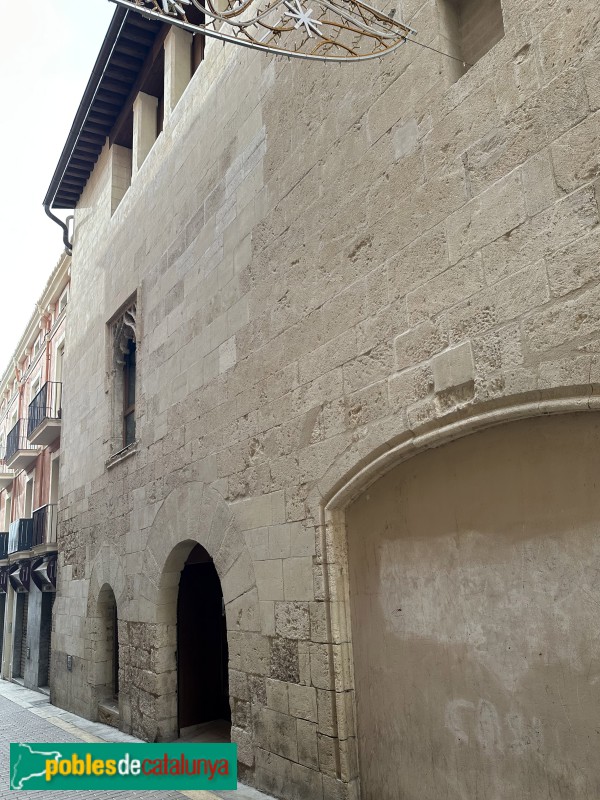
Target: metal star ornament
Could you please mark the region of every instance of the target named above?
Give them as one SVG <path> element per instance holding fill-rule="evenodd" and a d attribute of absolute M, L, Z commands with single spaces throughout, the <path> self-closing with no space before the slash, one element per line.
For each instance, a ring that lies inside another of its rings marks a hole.
<path fill-rule="evenodd" d="M 319 22 L 312 19 L 311 18 L 313 11 L 312 9 L 304 10 L 300 4 L 299 0 L 295 0 L 295 8 L 291 3 L 284 0 L 284 4 L 289 10 L 284 13 L 284 16 L 287 16 L 297 21 L 294 27 L 297 29 L 302 25 L 304 25 L 308 36 L 312 38 L 314 34 L 320 35 Z"/>
<path fill-rule="evenodd" d="M 135 3 L 147 9 L 173 16 L 173 15 L 185 18 L 185 13 L 182 5 L 192 5 L 191 0 L 138 0 L 140 1 Z"/>
<path fill-rule="evenodd" d="M 162 7 L 165 14 L 171 14 L 177 12 L 182 16 L 186 15 L 181 4 L 187 5 L 191 5 L 191 0 L 179 0 L 179 2 L 176 0 L 162 0 Z"/>
<path fill-rule="evenodd" d="M 191 32 L 268 53 L 303 59 L 338 62 L 352 62 L 382 57 L 395 51 L 416 33 L 412 28 L 360 0 L 310 0 L 311 7 L 305 8 L 306 0 L 110 0 L 118 5 L 152 19 L 165 22 Z"/>

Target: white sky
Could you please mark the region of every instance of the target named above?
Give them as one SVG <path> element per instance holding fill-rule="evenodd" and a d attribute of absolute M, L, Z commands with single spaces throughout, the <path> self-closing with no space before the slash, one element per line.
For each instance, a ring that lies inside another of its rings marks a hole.
<path fill-rule="evenodd" d="M 2 110 L 0 129 L 0 316 L 0 376 L 4 371 L 49 276 L 63 249 L 61 229 L 45 215 L 42 203 L 111 17 L 116 6 L 108 0 L 50 0 L 31 4 L 5 4 L 4 12 L 11 17 L 0 50 L 0 106 Z"/>

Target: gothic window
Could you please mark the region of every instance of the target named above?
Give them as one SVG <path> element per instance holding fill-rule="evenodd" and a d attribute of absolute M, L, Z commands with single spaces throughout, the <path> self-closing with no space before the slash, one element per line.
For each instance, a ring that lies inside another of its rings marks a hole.
<path fill-rule="evenodd" d="M 111 355 L 112 365 L 110 371 L 112 387 L 112 419 L 111 456 L 134 444 L 136 440 L 136 381 L 137 359 L 137 306 L 134 299 L 117 317 L 109 326 L 111 335 Z"/>

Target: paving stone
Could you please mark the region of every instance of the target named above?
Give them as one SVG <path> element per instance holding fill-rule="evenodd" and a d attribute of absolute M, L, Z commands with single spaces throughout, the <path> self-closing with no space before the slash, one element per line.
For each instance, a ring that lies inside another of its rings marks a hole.
<path fill-rule="evenodd" d="M 50 703 L 48 697 L 21 687 L 0 679 L 0 800 L 34 800 L 40 796 L 40 791 L 9 791 L 9 747 L 11 742 L 30 742 L 73 743 L 94 736 L 99 741 L 140 743 L 140 740 L 108 726 L 90 721 L 71 713 L 62 711 Z M 194 792 L 110 791 L 84 791 L 78 792 L 46 791 L 43 796 L 49 800 L 119 800 L 140 798 L 140 800 L 207 800 L 219 798 L 226 800 L 273 800 L 250 787 L 241 785 L 237 791 L 213 792 L 200 791 Z M 65 730 L 57 723 L 68 723 L 72 729 L 72 733 Z"/>

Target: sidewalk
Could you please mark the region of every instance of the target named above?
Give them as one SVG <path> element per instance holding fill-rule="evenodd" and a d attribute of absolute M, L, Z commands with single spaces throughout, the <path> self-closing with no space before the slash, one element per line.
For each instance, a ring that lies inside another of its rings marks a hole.
<path fill-rule="evenodd" d="M 9 745 L 11 741 L 48 742 L 72 742 L 77 740 L 91 742 L 127 742 L 138 743 L 142 741 L 108 726 L 87 720 L 51 705 L 46 695 L 26 689 L 17 684 L 0 680 L 0 800 L 39 800 L 40 792 L 9 791 Z M 129 799 L 144 800 L 241 800 L 274 800 L 252 788 L 241 785 L 237 791 L 148 792 L 105 791 L 101 792 L 68 792 L 50 791 L 42 793 L 45 800 L 122 800 Z"/>

